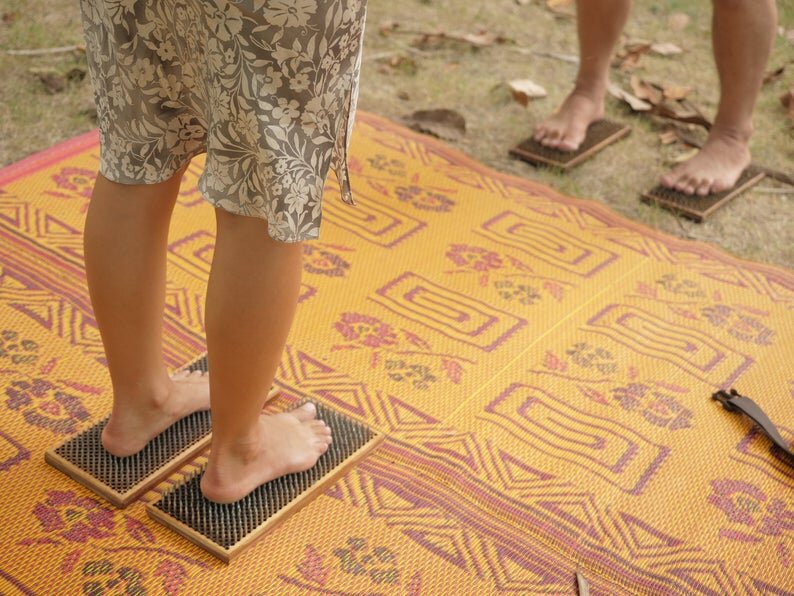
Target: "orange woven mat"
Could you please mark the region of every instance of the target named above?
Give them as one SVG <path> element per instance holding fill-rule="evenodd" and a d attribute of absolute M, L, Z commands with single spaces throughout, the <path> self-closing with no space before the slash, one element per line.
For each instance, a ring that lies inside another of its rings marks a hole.
<path fill-rule="evenodd" d="M 97 136 L 89 133 L 0 171 L 0 503 L 0 594 L 390 594 L 407 595 L 516 593 L 575 594 L 577 570 L 588 580 L 593 594 L 791 594 L 794 589 L 794 474 L 746 419 L 726 412 L 709 397 L 718 388 L 734 387 L 759 402 L 789 441 L 794 439 L 794 272 L 732 258 L 708 245 L 674 239 L 624 219 L 596 203 L 565 197 L 545 186 L 492 172 L 444 145 L 371 115 L 360 114 L 350 156 L 357 207 L 343 205 L 333 182 L 329 183 L 321 240 L 305 245 L 304 282 L 298 316 L 278 374 L 284 408 L 301 392 L 385 432 L 385 443 L 328 490 L 228 566 L 147 518 L 143 507 L 169 485 L 167 481 L 122 512 L 108 505 L 43 462 L 43 451 L 108 414 L 111 401 L 109 380 L 85 285 L 81 232 L 98 158 Z M 193 162 L 175 212 L 170 243 L 165 345 L 169 366 L 179 367 L 204 351 L 202 302 L 213 248 L 214 215 L 195 187 L 202 160 Z"/>

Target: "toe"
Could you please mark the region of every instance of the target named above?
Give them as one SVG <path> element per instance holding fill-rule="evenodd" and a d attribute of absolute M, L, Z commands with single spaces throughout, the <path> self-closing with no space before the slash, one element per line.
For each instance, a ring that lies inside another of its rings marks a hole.
<path fill-rule="evenodd" d="M 673 186 L 675 190 L 686 194 L 690 194 L 689 188 L 692 186 L 687 176 L 680 176 L 676 181 Z"/>
<path fill-rule="evenodd" d="M 712 192 L 712 181 L 707 179 L 701 179 L 695 190 L 695 194 L 702 197 L 706 196 Z"/>
<path fill-rule="evenodd" d="M 316 416 L 316 407 L 312 402 L 308 402 L 293 410 L 293 414 L 302 422 L 313 420 Z"/>
<path fill-rule="evenodd" d="M 579 146 L 582 143 L 576 139 L 566 137 L 561 139 L 557 145 L 557 148 L 563 151 L 575 151 Z"/>

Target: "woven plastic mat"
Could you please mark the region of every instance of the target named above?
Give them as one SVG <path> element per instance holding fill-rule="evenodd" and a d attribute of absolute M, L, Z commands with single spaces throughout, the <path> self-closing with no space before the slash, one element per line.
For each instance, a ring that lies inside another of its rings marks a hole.
<path fill-rule="evenodd" d="M 734 387 L 758 401 L 790 442 L 794 437 L 794 272 L 736 259 L 706 244 L 678 240 L 630 222 L 596 203 L 563 196 L 546 186 L 493 172 L 446 146 L 372 115 L 359 114 L 349 163 L 357 207 L 342 204 L 333 180 L 329 182 L 320 241 L 306 244 L 300 307 L 276 381 L 283 390 L 273 407 L 285 410 L 304 394 L 387 435 L 381 446 L 336 483 L 228 566 L 146 517 L 145 507 L 177 479 L 197 471 L 201 458 L 123 510 L 116 510 L 44 463 L 44 450 L 103 418 L 110 411 L 110 385 L 83 277 L 81 230 L 98 161 L 97 135 L 90 133 L 0 171 L 0 485 L 1 523 L 0 591 L 4 594 L 58 593 L 211 594 L 401 594 L 575 593 L 577 570 L 589 582 L 591 593 L 786 594 L 794 590 L 794 471 L 770 453 L 768 442 L 744 419 L 723 411 L 710 397 L 716 389 Z M 204 351 L 203 304 L 214 239 L 213 213 L 195 188 L 202 161 L 197 158 L 186 176 L 174 218 L 169 249 L 165 348 L 169 365 L 177 369 Z"/>

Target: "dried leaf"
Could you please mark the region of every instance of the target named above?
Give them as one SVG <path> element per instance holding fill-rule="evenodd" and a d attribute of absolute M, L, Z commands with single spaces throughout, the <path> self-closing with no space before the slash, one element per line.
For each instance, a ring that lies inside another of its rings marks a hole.
<path fill-rule="evenodd" d="M 62 74 L 56 71 L 50 70 L 45 70 L 41 71 L 33 70 L 31 72 L 36 75 L 46 91 L 51 94 L 56 94 L 64 91 L 67 83 L 66 77 Z"/>
<path fill-rule="evenodd" d="M 476 47 L 485 47 L 493 45 L 497 43 L 502 43 L 506 40 L 504 37 L 485 31 L 481 31 L 476 33 L 470 33 L 462 34 L 459 39 Z"/>
<path fill-rule="evenodd" d="M 678 46 L 672 43 L 666 42 L 659 43 L 654 43 L 650 45 L 650 51 L 657 54 L 665 56 L 677 55 L 683 53 L 683 50 Z"/>
<path fill-rule="evenodd" d="M 388 20 L 381 23 L 379 27 L 379 31 L 382 36 L 388 36 L 392 32 L 398 29 L 400 25 L 397 21 L 392 20 Z"/>
<path fill-rule="evenodd" d="M 782 104 L 788 111 L 788 118 L 794 120 L 794 87 L 793 87 L 779 97 Z"/>
<path fill-rule="evenodd" d="M 661 102 L 664 96 L 661 88 L 657 85 L 640 79 L 637 76 L 633 75 L 630 80 L 630 84 L 634 94 L 637 98 L 647 101 L 653 105 L 656 105 Z"/>
<path fill-rule="evenodd" d="M 690 159 L 696 155 L 699 151 L 699 148 L 691 148 L 687 150 L 672 157 L 670 161 L 673 163 L 681 163 Z"/>
<path fill-rule="evenodd" d="M 668 19 L 668 24 L 671 29 L 675 31 L 680 31 L 686 28 L 690 21 L 690 17 L 686 14 L 681 12 L 677 12 L 670 15 Z"/>
<path fill-rule="evenodd" d="M 75 82 L 81 82 L 87 76 L 87 72 L 85 68 L 78 67 L 74 67 L 68 71 L 65 75 L 68 81 Z"/>
<path fill-rule="evenodd" d="M 653 107 L 653 105 L 645 101 L 640 99 L 624 90 L 611 82 L 608 87 L 608 90 L 610 94 L 618 99 L 625 101 L 635 111 L 650 111 Z"/>
<path fill-rule="evenodd" d="M 17 20 L 19 13 L 15 12 L 4 12 L 0 18 L 4 24 L 10 24 Z"/>
<path fill-rule="evenodd" d="M 529 79 L 516 80 L 508 81 L 507 84 L 512 94 L 514 100 L 523 106 L 526 107 L 531 99 L 543 98 L 547 96 L 547 92 L 545 88 Z"/>
<path fill-rule="evenodd" d="M 676 125 L 674 128 L 676 135 L 681 142 L 691 147 L 695 147 L 699 148 L 703 146 L 705 139 L 700 137 L 693 131 L 692 132 L 693 125 Z"/>
<path fill-rule="evenodd" d="M 662 145 L 669 145 L 678 142 L 678 135 L 674 129 L 668 129 L 659 134 L 659 140 Z"/>
<path fill-rule="evenodd" d="M 623 50 L 617 55 L 614 62 L 622 72 L 630 72 L 636 69 L 639 65 L 640 58 L 650 50 L 651 44 L 648 42 L 627 42 L 624 46 Z"/>
<path fill-rule="evenodd" d="M 785 71 L 785 65 L 774 70 L 769 72 L 765 75 L 763 80 L 763 84 L 767 84 L 775 82 L 782 78 Z"/>
<path fill-rule="evenodd" d="M 675 101 L 683 99 L 688 95 L 691 90 L 691 88 L 687 86 L 677 85 L 665 85 L 662 90 L 663 94 L 666 99 L 675 100 Z"/>
<path fill-rule="evenodd" d="M 381 65 L 379 71 L 384 74 L 398 73 L 412 76 L 416 74 L 418 70 L 418 66 L 416 62 L 413 58 L 400 55 L 395 55 L 381 61 Z"/>
<path fill-rule="evenodd" d="M 677 121 L 682 122 L 699 125 L 707 129 L 711 129 L 711 122 L 690 102 L 686 99 L 674 100 L 665 99 L 655 106 L 654 110 L 657 115 Z"/>
<path fill-rule="evenodd" d="M 415 130 L 447 140 L 458 140 L 464 136 L 466 127 L 465 119 L 461 114 L 453 110 L 447 109 L 433 109 L 429 110 L 419 110 L 410 115 L 407 119 L 408 125 Z"/>

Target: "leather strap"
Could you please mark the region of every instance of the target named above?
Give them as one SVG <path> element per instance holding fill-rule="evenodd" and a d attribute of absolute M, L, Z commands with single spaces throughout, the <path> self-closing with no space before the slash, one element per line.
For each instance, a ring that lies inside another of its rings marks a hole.
<path fill-rule="evenodd" d="M 738 393 L 735 389 L 731 389 L 730 392 L 723 390 L 718 391 L 712 395 L 712 399 L 719 401 L 726 410 L 730 412 L 744 414 L 756 423 L 770 440 L 788 457 L 782 459 L 794 467 L 794 452 L 781 435 L 770 419 L 756 403 L 751 399 Z"/>

